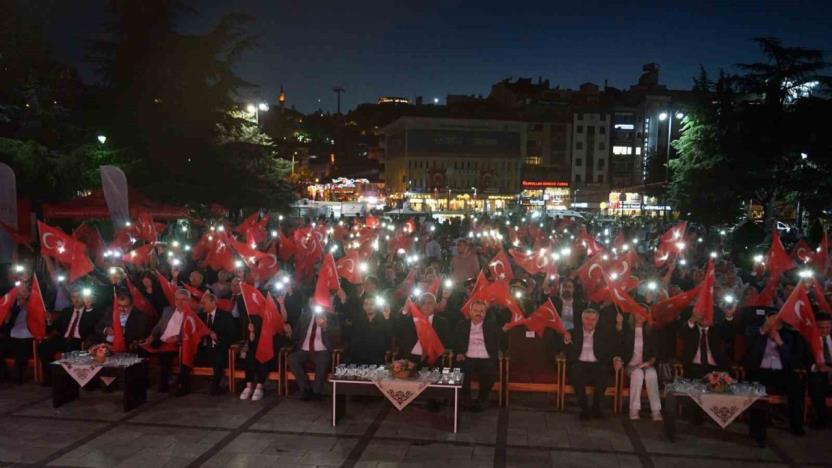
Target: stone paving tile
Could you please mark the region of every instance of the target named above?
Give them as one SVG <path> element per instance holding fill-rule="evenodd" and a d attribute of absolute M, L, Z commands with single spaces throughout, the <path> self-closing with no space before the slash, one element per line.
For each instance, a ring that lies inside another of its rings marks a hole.
<path fill-rule="evenodd" d="M 733 461 L 689 458 L 666 457 L 653 457 L 654 465 L 658 468 L 701 468 L 706 465 L 709 468 L 744 468 L 748 467 L 777 468 L 784 468 L 788 465 L 776 463 L 767 463 L 763 464 L 753 461 Z"/>
<path fill-rule="evenodd" d="M 733 424 L 726 430 L 722 430 L 717 426 L 706 424 L 700 427 L 693 426 L 683 421 L 677 422 L 677 439 L 675 443 L 668 441 L 663 432 L 663 426 L 645 421 L 640 421 L 633 424 L 647 452 L 714 457 L 727 457 L 741 459 L 771 461 L 779 460 L 778 456 L 769 448 L 759 448 L 756 444 L 748 435 L 746 425 L 742 423 Z"/>
<path fill-rule="evenodd" d="M 347 434 L 360 435 L 364 433 L 387 402 L 379 399 L 363 401 L 349 401 L 346 414 L 333 429 L 331 422 L 331 402 L 327 400 L 323 402 L 305 402 L 292 398 L 287 398 L 257 421 L 250 429 L 255 430 L 262 430 L 304 432 L 327 434 Z"/>
<path fill-rule="evenodd" d="M 39 420 L 10 416 L 0 418 L 0 445 L 0 461 L 15 463 L 32 463 L 39 461 L 65 447 L 80 440 L 104 426 L 104 423 L 50 420 Z"/>
<path fill-rule="evenodd" d="M 241 433 L 206 463 L 206 466 L 243 466 L 247 463 L 267 464 L 277 466 L 299 465 L 316 466 L 340 466 L 347 458 L 358 440 L 357 438 L 338 438 L 328 435 L 307 435 L 252 433 Z"/>
<path fill-rule="evenodd" d="M 99 390 L 86 391 L 82 390 L 79 399 L 66 404 L 58 408 L 53 408 L 51 398 L 13 413 L 14 415 L 37 416 L 43 417 L 91 419 L 105 421 L 113 421 L 123 418 L 127 413 L 123 413 L 123 394 L 119 391 L 107 393 Z M 168 397 L 149 390 L 148 395 L 148 402 L 153 402 Z"/>
<path fill-rule="evenodd" d="M 832 465 L 832 444 L 829 443 L 832 438 L 832 430 L 817 431 L 806 428 L 807 434 L 802 437 L 793 436 L 790 432 L 783 430 L 768 430 L 769 437 L 774 439 L 778 447 L 782 450 L 798 463 L 820 463 L 828 465 Z"/>
<path fill-rule="evenodd" d="M 491 407 L 480 413 L 460 412 L 460 431 L 456 435 L 452 431 L 453 420 L 449 408 L 443 406 L 441 412 L 435 413 L 428 412 L 420 404 L 406 407 L 403 411 L 391 409 L 376 433 L 376 437 L 388 437 L 448 441 L 486 443 L 493 444 L 496 440 L 496 430 L 500 411 L 495 407 Z"/>
<path fill-rule="evenodd" d="M 51 465 L 95 467 L 130 466 L 145 466 L 150 465 L 155 467 L 174 466 L 185 466 L 209 449 L 223 438 L 228 432 L 154 426 L 124 425 L 113 429 L 57 459 Z"/>
<path fill-rule="evenodd" d="M 22 385 L 20 386 L 3 382 L 0 385 L 0 413 L 5 413 L 16 410 L 21 407 L 30 403 L 51 397 L 51 388 L 43 387 L 36 385 Z"/>
<path fill-rule="evenodd" d="M 377 463 L 379 468 L 386 466 L 434 466 L 451 465 L 455 468 L 481 466 L 493 467 L 493 460 L 494 448 L 469 445 L 451 445 L 439 443 L 384 440 L 373 440 L 368 445 L 360 458 L 359 462 L 368 464 Z"/>
<path fill-rule="evenodd" d="M 192 427 L 234 429 L 238 427 L 260 410 L 267 402 L 242 401 L 229 395 L 213 396 L 203 393 L 193 393 L 181 398 L 171 396 L 165 401 L 136 416 L 132 421 L 162 424 L 184 425 Z"/>
<path fill-rule="evenodd" d="M 509 417 L 507 444 L 512 445 L 538 446 L 549 447 L 621 451 L 633 451 L 634 449 L 622 426 L 622 421 L 619 417 L 610 415 L 600 420 L 579 421 L 576 413 L 570 412 L 537 412 L 526 410 L 512 410 Z"/>

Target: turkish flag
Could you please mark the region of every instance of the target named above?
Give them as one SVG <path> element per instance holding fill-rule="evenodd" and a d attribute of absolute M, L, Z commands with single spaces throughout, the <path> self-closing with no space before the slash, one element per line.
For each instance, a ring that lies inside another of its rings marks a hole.
<path fill-rule="evenodd" d="M 580 267 L 575 270 L 573 274 L 582 284 L 585 294 L 590 295 L 603 286 L 604 276 L 603 258 L 600 254 L 587 259 Z"/>
<path fill-rule="evenodd" d="M 113 347 L 114 353 L 122 353 L 126 352 L 126 347 L 123 329 L 120 319 L 120 314 L 117 302 L 117 295 L 114 288 L 113 294 L 112 313 Z"/>
<path fill-rule="evenodd" d="M 633 299 L 619 282 L 612 281 L 607 278 L 608 289 L 610 298 L 619 311 L 641 316 L 648 321 L 652 320 L 646 309 Z"/>
<path fill-rule="evenodd" d="M 17 287 L 13 287 L 0 298 L 0 324 L 4 323 L 7 317 L 16 301 L 18 292 Z"/>
<path fill-rule="evenodd" d="M 410 248 L 412 239 L 407 234 L 403 233 L 397 233 L 392 239 L 388 241 L 388 251 L 392 253 L 396 253 L 400 250 L 407 252 Z"/>
<path fill-rule="evenodd" d="M 768 255 L 768 260 L 767 264 L 769 272 L 772 276 L 779 276 L 783 273 L 795 267 L 795 264 L 786 251 L 783 245 L 776 227 L 772 231 L 772 240 Z"/>
<path fill-rule="evenodd" d="M 345 279 L 352 284 L 360 284 L 364 282 L 363 274 L 360 267 L 361 263 L 358 251 L 354 250 L 345 256 L 339 259 L 336 263 L 336 269 L 339 276 Z"/>
<path fill-rule="evenodd" d="M 181 285 L 191 293 L 191 297 L 198 302 L 204 296 L 205 292 L 187 283 L 184 283 Z"/>
<path fill-rule="evenodd" d="M 155 247 L 155 243 L 150 243 L 123 254 L 122 259 L 123 262 L 135 265 L 144 265 L 148 263 Z"/>
<path fill-rule="evenodd" d="M 813 287 L 813 291 L 817 305 L 822 311 L 827 313 L 832 314 L 832 308 L 828 302 L 825 297 L 824 292 L 819 282 L 816 278 L 812 278 Z M 1 319 L 0 323 L 2 323 Z"/>
<path fill-rule="evenodd" d="M 278 229 L 280 247 L 279 249 L 279 253 L 281 260 L 285 262 L 292 258 L 295 254 L 296 248 L 294 241 L 288 237 L 283 234 L 282 229 Z"/>
<path fill-rule="evenodd" d="M 509 323 L 506 328 L 510 329 L 523 324 L 528 330 L 532 331 L 539 337 L 543 336 L 546 328 L 550 328 L 562 335 L 566 334 L 566 330 L 560 317 L 553 303 L 549 299 L 528 317 L 515 322 Z"/>
<path fill-rule="evenodd" d="M 673 322 L 680 314 L 693 300 L 698 295 L 701 285 L 695 287 L 690 290 L 680 293 L 674 296 L 654 304 L 650 309 L 653 324 L 657 329 L 665 326 Z"/>
<path fill-rule="evenodd" d="M 198 316 L 194 310 L 189 305 L 182 311 L 184 315 L 182 321 L 181 329 L 182 345 L 182 363 L 189 367 L 193 367 L 199 344 L 203 337 L 209 334 L 210 330 Z"/>
<path fill-rule="evenodd" d="M 236 268 L 231 247 L 227 233 L 223 231 L 209 234 L 208 239 L 208 249 L 205 258 L 206 264 L 215 271 L 221 270 L 232 271 Z"/>
<path fill-rule="evenodd" d="M 675 225 L 666 231 L 659 239 L 660 243 L 673 243 L 683 241 L 687 226 L 687 221 L 683 221 Z"/>
<path fill-rule="evenodd" d="M 691 315 L 701 315 L 703 318 L 703 323 L 707 326 L 713 325 L 714 311 L 714 299 L 713 294 L 715 278 L 713 259 L 709 259 L 704 279 L 701 286 Z"/>
<path fill-rule="evenodd" d="M 805 240 L 801 239 L 793 248 L 791 253 L 791 257 L 796 260 L 802 264 L 811 262 L 814 256 L 814 252 Z"/>
<path fill-rule="evenodd" d="M 826 230 L 824 230 L 820 244 L 817 251 L 813 256 L 813 267 L 820 276 L 825 277 L 827 273 L 828 265 L 829 242 Z"/>
<path fill-rule="evenodd" d="M 314 264 L 322 258 L 323 254 L 323 246 L 321 242 L 321 236 L 319 232 L 314 230 L 311 226 L 298 229 L 294 232 L 294 241 L 296 246 L 295 259 L 296 274 L 301 283 L 312 278 L 314 274 Z"/>
<path fill-rule="evenodd" d="M 332 304 L 330 294 L 334 291 L 340 289 L 339 279 L 336 265 L 331 254 L 325 255 L 319 271 L 315 289 L 313 296 L 313 302 L 318 305 L 327 309 L 332 309 Z"/>
<path fill-rule="evenodd" d="M 31 250 L 31 246 L 29 245 L 33 240 L 31 236 L 23 232 L 17 230 L 11 226 L 0 220 L 0 225 L 7 233 L 14 243 L 26 246 Z"/>
<path fill-rule="evenodd" d="M 507 308 L 512 313 L 511 322 L 519 321 L 525 318 L 521 308 L 513 296 L 508 285 L 505 281 L 495 281 L 477 293 L 473 297 L 483 300 L 489 304 L 494 303 Z"/>
<path fill-rule="evenodd" d="M 248 216 L 240 225 L 235 228 L 235 231 L 242 235 L 248 243 L 254 242 L 256 244 L 264 241 L 267 237 L 267 225 L 270 217 L 266 215 L 260 220 L 260 211 L 256 211 Z"/>
<path fill-rule="evenodd" d="M 97 228 L 87 223 L 82 223 L 72 232 L 72 237 L 86 245 L 89 251 L 90 256 L 98 266 L 104 266 L 104 260 L 103 253 L 106 244 Z"/>
<path fill-rule="evenodd" d="M 175 304 L 175 291 L 174 287 L 169 280 L 168 280 L 158 271 L 156 271 L 156 276 L 163 294 L 167 301 L 169 305 L 173 307 Z"/>
<path fill-rule="evenodd" d="M 63 265 L 68 266 L 70 271 L 69 278 L 69 282 L 73 282 L 94 270 L 94 266 L 86 254 L 86 246 L 81 242 L 69 236 L 59 229 L 46 225 L 38 220 L 41 248 L 41 255 L 54 258 Z"/>
<path fill-rule="evenodd" d="M 497 280 L 510 281 L 514 278 L 510 261 L 504 250 L 501 249 L 489 263 L 488 266 L 493 276 Z"/>
<path fill-rule="evenodd" d="M 426 315 L 408 298 L 405 305 L 406 312 L 412 317 L 416 331 L 418 340 L 422 348 L 423 354 L 427 359 L 428 364 L 432 365 L 436 362 L 438 358 L 444 354 L 445 350 L 444 346 L 435 331 Z"/>
<path fill-rule="evenodd" d="M 513 249 L 509 249 L 509 253 L 519 267 L 531 275 L 535 275 L 540 273 L 547 269 L 550 262 L 552 262 L 547 249 L 538 250 L 523 252 L 518 249 L 511 248 Z"/>
<path fill-rule="evenodd" d="M 413 218 L 411 216 L 405 223 L 403 227 L 404 232 L 408 233 L 412 233 L 415 232 L 416 228 L 415 222 Z"/>
<path fill-rule="evenodd" d="M 285 329 L 285 322 L 282 315 L 279 311 L 276 302 L 269 292 L 265 300 L 265 307 L 262 319 L 261 333 L 258 342 L 255 355 L 256 359 L 261 363 L 265 363 L 274 358 L 274 344 L 273 340 L 274 336 L 283 333 Z"/>
<path fill-rule="evenodd" d="M 656 248 L 654 252 L 654 265 L 658 268 L 660 268 L 670 261 L 673 265 L 676 255 L 671 246 L 669 244 L 661 243 Z"/>
<path fill-rule="evenodd" d="M 471 294 L 462 307 L 462 311 L 465 317 L 468 318 L 470 311 L 470 307 L 474 300 L 478 298 L 477 294 L 484 289 L 489 286 L 489 282 L 482 271 L 481 269 L 477 276 L 477 278 L 472 290 Z"/>
<path fill-rule="evenodd" d="M 145 211 L 141 211 L 137 217 L 135 225 L 134 234 L 139 238 L 149 243 L 153 243 L 157 241 L 158 232 L 157 231 L 157 226 L 154 222 L 151 215 Z"/>
<path fill-rule="evenodd" d="M 796 329 L 804 338 L 811 348 L 815 362 L 820 362 L 822 356 L 821 341 L 811 304 L 803 282 L 799 282 L 783 305 L 777 316 L 778 319 Z"/>
<path fill-rule="evenodd" d="M 36 274 L 32 274 L 32 278 L 31 291 L 27 306 L 27 326 L 30 332 L 36 341 L 40 341 L 46 336 L 46 317 L 47 311 Z"/>
<path fill-rule="evenodd" d="M 587 231 L 585 226 L 581 226 L 576 242 L 581 246 L 586 249 L 587 256 L 591 257 L 603 251 L 604 250 L 602 245 L 598 243 L 596 239 L 591 235 Z"/>
<path fill-rule="evenodd" d="M 378 227 L 380 223 L 379 222 L 378 218 L 375 218 L 377 217 L 371 215 L 367 215 L 365 219 L 365 225 L 369 227 L 374 229 Z"/>
<path fill-rule="evenodd" d="M 279 270 L 277 259 L 275 255 L 259 251 L 254 247 L 247 243 L 239 242 L 232 238 L 228 238 L 228 242 L 242 258 L 247 267 L 258 275 L 261 279 L 266 280 L 275 275 Z"/>
<path fill-rule="evenodd" d="M 155 308 L 133 284 L 128 277 L 126 281 L 129 293 L 130 293 L 134 307 L 141 312 L 146 315 L 149 320 L 154 323 L 159 313 Z"/>

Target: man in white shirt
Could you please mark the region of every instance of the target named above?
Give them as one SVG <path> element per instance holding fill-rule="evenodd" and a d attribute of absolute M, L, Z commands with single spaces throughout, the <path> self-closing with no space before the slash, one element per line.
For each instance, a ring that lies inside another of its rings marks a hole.
<path fill-rule="evenodd" d="M 468 406 L 474 412 L 480 411 L 486 405 L 497 374 L 497 361 L 501 339 L 501 327 L 493 320 L 485 320 L 487 303 L 477 300 L 470 307 L 470 321 L 461 321 L 455 330 L 454 351 L 456 355 L 457 366 L 463 370 L 464 376 L 462 394 L 464 406 Z M 472 377 L 476 377 L 479 384 L 478 399 L 472 405 L 470 388 Z"/>
<path fill-rule="evenodd" d="M 171 366 L 173 358 L 178 354 L 178 349 L 181 342 L 181 328 L 184 317 L 184 311 L 191 306 L 191 293 L 185 288 L 175 291 L 174 307 L 166 307 L 159 322 L 153 328 L 150 335 L 145 341 L 145 349 L 155 350 L 154 354 L 159 355 L 160 367 L 159 392 L 168 392 Z"/>
<path fill-rule="evenodd" d="M 614 351 L 618 348 L 620 337 L 618 332 L 604 330 L 598 325 L 599 313 L 594 309 L 589 308 L 581 312 L 581 326 L 575 328 L 574 333 L 567 333 L 563 339 L 566 346 L 568 379 L 574 389 L 581 410 L 580 419 L 601 418 L 600 402 L 612 373 L 612 366 L 619 367 L 623 364 L 620 357 L 613 358 Z M 593 386 L 593 403 L 591 411 L 588 405 L 586 391 L 587 386 Z"/>
<path fill-rule="evenodd" d="M 817 430 L 822 430 L 826 428 L 828 423 L 828 413 L 826 405 L 826 399 L 829 393 L 830 374 L 832 376 L 832 337 L 829 336 L 832 329 L 832 317 L 826 313 L 821 312 L 816 315 L 816 322 L 819 333 L 821 342 L 821 352 L 809 374 L 809 393 L 815 415 L 814 420 L 810 427 Z"/>

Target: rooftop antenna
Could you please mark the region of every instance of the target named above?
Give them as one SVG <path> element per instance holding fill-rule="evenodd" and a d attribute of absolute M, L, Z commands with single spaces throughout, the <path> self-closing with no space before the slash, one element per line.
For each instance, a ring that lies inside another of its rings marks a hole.
<path fill-rule="evenodd" d="M 346 91 L 345 90 L 342 86 L 337 86 L 333 88 L 333 92 L 335 92 L 337 96 L 337 113 L 341 115 L 341 94 Z"/>

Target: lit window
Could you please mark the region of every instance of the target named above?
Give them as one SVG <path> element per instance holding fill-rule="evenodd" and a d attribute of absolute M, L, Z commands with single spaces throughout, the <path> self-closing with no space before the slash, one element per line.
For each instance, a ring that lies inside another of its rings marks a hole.
<path fill-rule="evenodd" d="M 635 154 L 637 155 L 641 155 L 641 147 L 636 147 L 635 150 Z"/>
<path fill-rule="evenodd" d="M 631 155 L 632 153 L 632 147 L 626 146 L 613 146 L 613 154 L 616 155 Z"/>
<path fill-rule="evenodd" d="M 540 156 L 530 156 L 526 158 L 526 163 L 527 165 L 536 166 L 542 165 L 542 157 Z"/>

